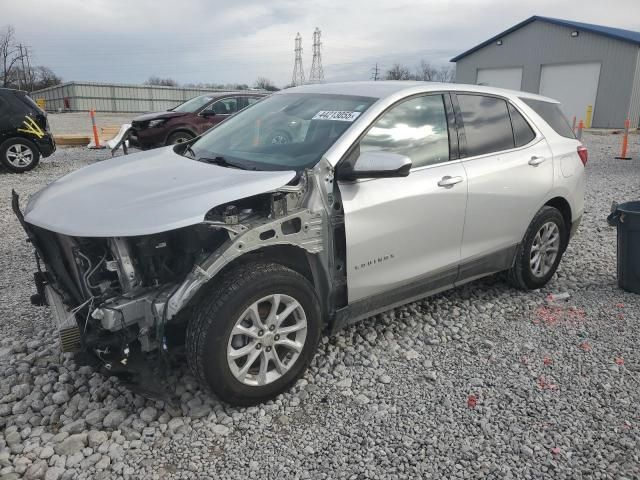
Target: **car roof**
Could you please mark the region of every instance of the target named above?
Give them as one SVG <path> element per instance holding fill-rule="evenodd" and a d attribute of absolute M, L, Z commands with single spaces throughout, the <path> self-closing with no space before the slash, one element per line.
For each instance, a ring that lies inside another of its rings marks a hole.
<path fill-rule="evenodd" d="M 27 93 L 26 91 L 17 89 L 2 87 L 0 87 L 0 92 L 10 92 L 24 94 L 26 95 Z"/>
<path fill-rule="evenodd" d="M 410 95 L 424 92 L 447 91 L 481 93 L 509 97 L 527 98 L 554 103 L 558 103 L 556 100 L 546 97 L 531 93 L 486 86 L 465 84 L 432 82 L 410 81 L 363 81 L 361 82 L 348 82 L 312 84 L 281 90 L 278 94 L 295 93 L 310 93 L 364 96 L 382 99 L 404 93 Z"/>
<path fill-rule="evenodd" d="M 260 95 L 264 96 L 268 94 L 261 91 L 234 91 L 222 92 L 216 91 L 214 92 L 204 93 L 197 96 L 204 97 L 209 97 L 214 98 L 230 96 L 237 96 L 256 95 Z"/>

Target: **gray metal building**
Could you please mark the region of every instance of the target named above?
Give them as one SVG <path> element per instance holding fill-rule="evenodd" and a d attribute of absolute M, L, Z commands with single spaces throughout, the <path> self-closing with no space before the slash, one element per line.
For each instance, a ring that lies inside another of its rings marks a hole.
<path fill-rule="evenodd" d="M 456 63 L 456 79 L 457 83 L 482 84 L 537 93 L 559 100 L 567 117 L 586 120 L 588 106 L 593 107 L 591 126 L 595 128 L 618 128 L 623 126 L 626 118 L 630 118 L 632 127 L 640 126 L 640 33 L 621 29 L 537 16 L 533 16 L 450 60 Z"/>
<path fill-rule="evenodd" d="M 69 82 L 30 93 L 33 99 L 44 98 L 46 111 L 87 111 L 94 108 L 98 111 L 107 112 L 141 112 L 166 110 L 196 96 L 222 90 L 193 88 L 186 88 L 140 85 L 114 84 L 87 82 Z"/>

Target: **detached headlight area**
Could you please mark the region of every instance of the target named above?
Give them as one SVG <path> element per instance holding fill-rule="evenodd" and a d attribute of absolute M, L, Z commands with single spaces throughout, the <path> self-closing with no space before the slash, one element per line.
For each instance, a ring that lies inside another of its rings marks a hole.
<path fill-rule="evenodd" d="M 148 126 L 148 128 L 151 128 L 158 127 L 164 124 L 167 120 L 165 119 L 157 119 L 149 121 Z"/>

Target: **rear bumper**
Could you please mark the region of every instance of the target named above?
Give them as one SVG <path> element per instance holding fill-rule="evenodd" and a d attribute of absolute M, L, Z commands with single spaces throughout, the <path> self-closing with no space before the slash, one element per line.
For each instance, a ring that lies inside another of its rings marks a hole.
<path fill-rule="evenodd" d="M 51 155 L 56 150 L 56 146 L 54 138 L 51 134 L 47 134 L 41 139 L 35 140 L 42 157 L 47 157 Z"/>

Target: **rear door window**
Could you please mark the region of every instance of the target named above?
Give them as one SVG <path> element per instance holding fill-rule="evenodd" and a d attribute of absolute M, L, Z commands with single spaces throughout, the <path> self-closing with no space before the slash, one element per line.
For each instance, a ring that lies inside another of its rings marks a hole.
<path fill-rule="evenodd" d="M 506 101 L 502 99 L 488 96 L 467 94 L 456 94 L 462 117 L 466 142 L 466 156 L 471 157 L 511 149 L 515 146 L 513 131 Z"/>
<path fill-rule="evenodd" d="M 520 98 L 522 101 L 535 111 L 538 115 L 544 119 L 555 132 L 561 136 L 568 138 L 575 138 L 575 136 L 572 128 L 560 109 L 559 104 L 527 98 Z"/>
<path fill-rule="evenodd" d="M 535 133 L 527 121 L 513 105 L 509 104 L 509 112 L 514 134 L 515 146 L 520 147 L 526 145 L 534 139 L 536 135 Z"/>

